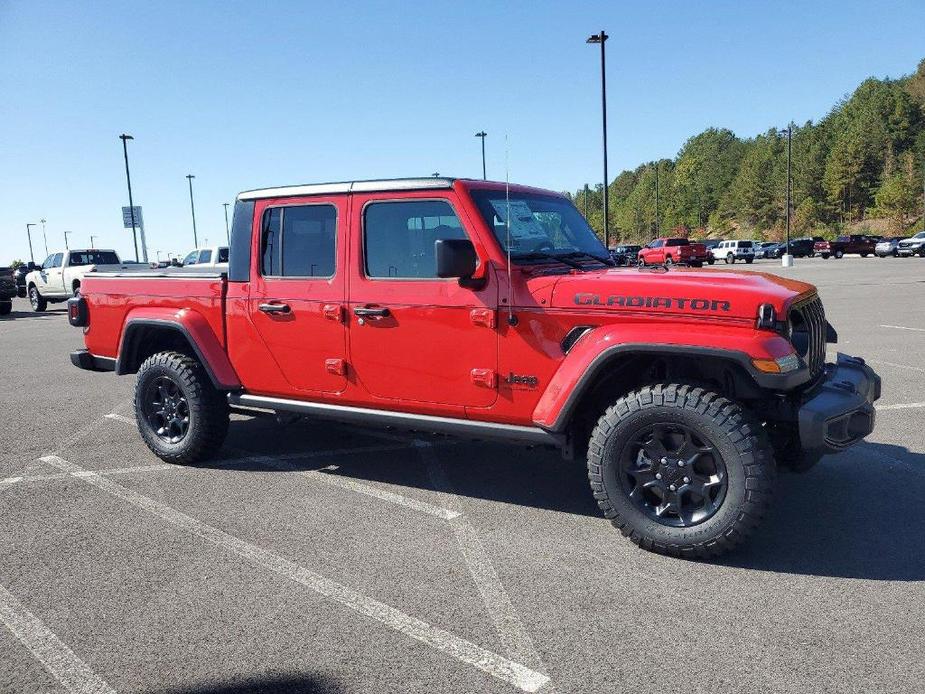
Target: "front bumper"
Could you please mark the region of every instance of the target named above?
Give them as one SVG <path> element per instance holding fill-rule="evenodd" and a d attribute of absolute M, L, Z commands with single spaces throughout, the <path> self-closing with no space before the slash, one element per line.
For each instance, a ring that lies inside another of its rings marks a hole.
<path fill-rule="evenodd" d="M 918 254 L 922 252 L 922 246 L 915 247 L 897 247 L 897 254 L 901 256 L 913 255 Z"/>
<path fill-rule="evenodd" d="M 875 411 L 873 404 L 881 395 L 881 379 L 862 359 L 839 353 L 835 364 L 826 364 L 824 380 L 807 394 L 798 411 L 799 434 L 803 450 L 825 453 L 838 452 L 856 443 L 872 432 L 875 424 Z"/>

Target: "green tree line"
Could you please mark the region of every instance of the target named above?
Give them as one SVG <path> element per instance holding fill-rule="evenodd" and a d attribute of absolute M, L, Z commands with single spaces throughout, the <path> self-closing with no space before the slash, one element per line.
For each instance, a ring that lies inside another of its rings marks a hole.
<path fill-rule="evenodd" d="M 851 95 L 844 97 L 822 120 L 792 126 L 792 234 L 831 236 L 848 227 L 879 220 L 878 227 L 899 235 L 922 223 L 925 170 L 925 59 L 914 74 L 898 79 L 866 79 Z M 781 239 L 785 233 L 786 203 L 787 129 L 772 128 L 753 138 L 741 139 L 728 129 L 711 128 L 689 139 L 675 158 L 649 162 L 619 174 L 607 187 L 612 239 L 643 243 L 658 233 L 704 236 Z M 603 237 L 603 185 L 569 194 L 597 232 Z"/>

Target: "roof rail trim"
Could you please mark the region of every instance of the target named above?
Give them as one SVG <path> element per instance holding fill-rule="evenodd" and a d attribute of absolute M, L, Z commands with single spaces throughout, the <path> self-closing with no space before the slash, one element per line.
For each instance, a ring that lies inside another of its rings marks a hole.
<path fill-rule="evenodd" d="M 297 185 L 252 190 L 242 192 L 237 196 L 237 200 L 247 200 L 308 195 L 321 195 L 340 194 L 354 192 L 368 192 L 414 190 L 443 189 L 451 188 L 456 179 L 443 177 L 430 177 L 428 178 L 413 178 L 370 180 Z"/>

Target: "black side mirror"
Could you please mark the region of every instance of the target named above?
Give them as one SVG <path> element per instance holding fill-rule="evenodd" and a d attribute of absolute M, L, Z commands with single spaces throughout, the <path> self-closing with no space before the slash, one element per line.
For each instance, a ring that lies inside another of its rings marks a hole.
<path fill-rule="evenodd" d="M 32 261 L 27 262 L 27 267 L 28 271 L 32 271 L 40 268 L 41 267 Z"/>
<path fill-rule="evenodd" d="M 454 239 L 441 239 L 435 241 L 436 275 L 440 278 L 451 278 L 468 279 L 474 274 L 477 268 L 477 256 L 472 242 L 468 240 Z"/>

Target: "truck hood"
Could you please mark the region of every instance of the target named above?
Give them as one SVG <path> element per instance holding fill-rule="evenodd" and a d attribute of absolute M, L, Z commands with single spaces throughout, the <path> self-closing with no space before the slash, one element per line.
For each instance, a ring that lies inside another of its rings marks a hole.
<path fill-rule="evenodd" d="M 555 307 L 572 309 L 662 313 L 746 319 L 754 320 L 761 304 L 770 303 L 781 316 L 796 298 L 815 294 L 813 285 L 766 273 L 752 272 L 737 273 L 719 270 L 674 269 L 667 271 L 642 271 L 635 268 L 615 268 L 562 276 L 553 289 L 550 304 Z"/>

